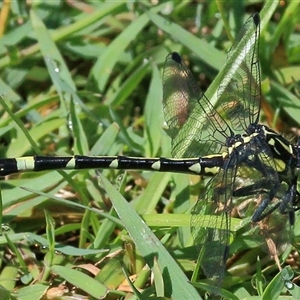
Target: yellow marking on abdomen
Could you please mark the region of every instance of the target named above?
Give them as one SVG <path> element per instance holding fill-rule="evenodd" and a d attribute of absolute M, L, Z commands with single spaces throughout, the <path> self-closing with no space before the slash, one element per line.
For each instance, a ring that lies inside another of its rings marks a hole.
<path fill-rule="evenodd" d="M 200 174 L 201 172 L 201 165 L 200 163 L 196 163 L 194 164 L 189 167 L 189 170 L 197 174 Z"/>
<path fill-rule="evenodd" d="M 155 162 L 151 165 L 151 167 L 154 171 L 155 170 L 159 171 L 161 168 L 161 163 L 159 160 Z"/>
<path fill-rule="evenodd" d="M 34 170 L 35 163 L 33 157 L 24 157 L 22 158 L 16 158 L 17 168 L 19 170 Z"/>
<path fill-rule="evenodd" d="M 111 168 L 117 169 L 119 165 L 118 160 L 119 159 L 116 159 L 112 160 L 112 161 L 109 166 Z"/>
<path fill-rule="evenodd" d="M 67 169 L 74 169 L 76 164 L 76 161 L 74 157 L 72 157 L 69 161 L 66 166 Z"/>

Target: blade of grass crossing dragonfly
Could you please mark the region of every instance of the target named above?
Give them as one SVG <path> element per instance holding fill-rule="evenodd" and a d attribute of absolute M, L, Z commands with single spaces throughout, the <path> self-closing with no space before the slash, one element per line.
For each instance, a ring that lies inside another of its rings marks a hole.
<path fill-rule="evenodd" d="M 188 279 L 183 272 L 151 230 L 149 229 L 136 212 L 118 192 L 113 187 L 107 179 L 101 176 L 101 180 L 105 188 L 110 197 L 116 211 L 123 222 L 126 229 L 129 232 L 141 254 L 145 259 L 150 267 L 152 267 L 154 258 L 153 253 L 156 253 L 158 264 L 161 270 L 168 270 L 169 279 L 164 277 L 166 289 L 165 297 L 170 297 L 176 299 L 201 299 L 201 298 L 192 285 L 188 283 Z M 167 282 L 169 280 L 172 282 Z"/>

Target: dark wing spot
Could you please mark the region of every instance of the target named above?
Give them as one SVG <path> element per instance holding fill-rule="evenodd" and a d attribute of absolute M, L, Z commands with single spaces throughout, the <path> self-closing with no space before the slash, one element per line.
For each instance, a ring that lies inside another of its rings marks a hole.
<path fill-rule="evenodd" d="M 182 59 L 179 53 L 178 52 L 174 52 L 171 54 L 171 58 L 176 62 L 180 64 L 181 64 L 182 60 Z"/>
<path fill-rule="evenodd" d="M 252 19 L 253 17 L 253 21 L 256 27 L 257 26 L 260 24 L 260 18 L 259 13 L 255 13 L 254 15 L 253 13 Z"/>

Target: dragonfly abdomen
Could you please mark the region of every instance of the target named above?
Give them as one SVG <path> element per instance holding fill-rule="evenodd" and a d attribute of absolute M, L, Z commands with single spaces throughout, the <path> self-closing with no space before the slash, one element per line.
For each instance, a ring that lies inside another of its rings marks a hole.
<path fill-rule="evenodd" d="M 3 176 L 23 171 L 67 170 L 68 169 L 123 169 L 136 170 L 134 169 L 165 172 L 174 172 L 200 175 L 207 176 L 212 176 L 216 174 L 224 163 L 223 155 L 218 154 L 197 158 L 184 159 L 160 158 L 148 158 L 138 157 L 116 156 L 82 156 L 78 155 L 72 156 L 57 156 L 53 157 L 49 156 L 35 156 L 15 158 L 0 159 L 0 176 Z"/>

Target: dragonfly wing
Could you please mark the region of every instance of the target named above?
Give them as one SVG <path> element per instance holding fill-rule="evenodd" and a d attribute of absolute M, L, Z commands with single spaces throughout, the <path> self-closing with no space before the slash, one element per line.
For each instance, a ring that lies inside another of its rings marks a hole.
<path fill-rule="evenodd" d="M 224 72 L 226 74 L 218 90 L 218 97 L 222 110 L 225 119 L 229 121 L 229 125 L 235 133 L 243 133 L 249 124 L 258 122 L 261 100 L 261 87 L 260 70 L 258 57 L 259 51 L 260 21 L 259 14 L 257 13 L 248 19 L 236 39 L 228 54 Z"/>
<path fill-rule="evenodd" d="M 259 14 L 254 14 L 245 24 L 229 53 L 224 70 L 225 76 L 218 90 L 220 108 L 215 109 L 201 90 L 193 76 L 179 54 L 175 52 L 168 55 L 165 64 L 163 76 L 163 102 L 166 121 L 170 129 L 170 134 L 172 138 L 172 156 L 177 157 L 194 157 L 226 151 L 226 138 L 234 135 L 244 133 L 250 123 L 254 123 L 258 121 L 261 97 L 261 85 L 258 55 L 259 27 Z"/>
<path fill-rule="evenodd" d="M 237 166 L 235 162 L 236 159 L 233 155 L 230 159 L 233 167 L 229 169 L 223 169 L 209 182 L 209 188 L 204 196 L 199 198 L 192 211 L 191 222 L 191 226 L 192 234 L 196 244 L 201 245 L 201 250 L 200 255 L 201 259 L 200 263 L 203 270 L 208 279 L 212 281 L 212 285 L 216 288 L 215 293 L 217 293 L 221 286 L 224 277 L 227 258 L 229 253 L 230 233 L 230 228 L 231 224 L 230 217 L 230 213 L 232 209 L 232 194 L 235 175 L 237 171 Z"/>
<path fill-rule="evenodd" d="M 201 90 L 190 71 L 178 53 L 174 52 L 167 56 L 164 68 L 163 79 L 163 100 L 165 119 L 169 127 L 172 140 L 172 155 L 175 157 L 196 157 L 203 156 L 209 153 L 218 153 L 225 150 L 225 142 L 226 138 L 231 132 L 225 121 L 222 119 Z"/>

